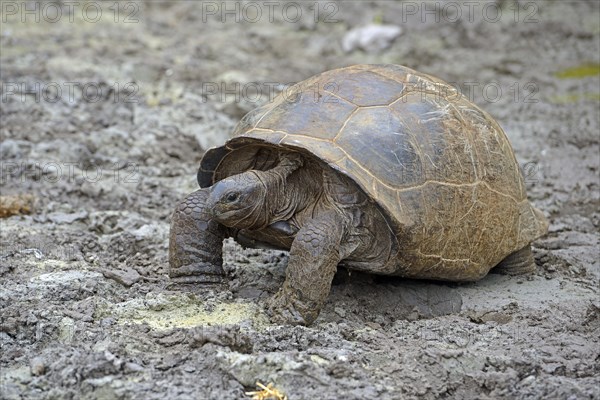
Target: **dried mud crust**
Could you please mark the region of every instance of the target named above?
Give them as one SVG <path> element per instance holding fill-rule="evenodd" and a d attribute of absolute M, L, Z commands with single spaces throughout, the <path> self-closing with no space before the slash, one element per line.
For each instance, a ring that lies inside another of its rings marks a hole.
<path fill-rule="evenodd" d="M 74 99 L 52 102 L 14 95 L 3 101 L 0 126 L 3 196 L 34 195 L 32 214 L 0 219 L 0 397 L 8 399 L 205 399 L 246 398 L 257 382 L 272 383 L 292 399 L 507 398 L 600 398 L 600 319 L 598 247 L 599 210 L 598 74 L 585 65 L 599 65 L 598 6 L 593 2 L 537 2 L 536 23 L 516 22 L 506 1 L 502 20 L 492 24 L 480 17 L 455 23 L 407 18 L 401 37 L 381 53 L 342 53 L 340 42 L 347 30 L 381 18 L 388 24 L 404 20 L 397 2 L 338 3 L 337 23 L 313 23 L 311 18 L 292 25 L 280 17 L 251 24 L 206 21 L 191 2 L 141 4 L 139 24 L 115 24 L 110 17 L 92 25 L 84 20 L 22 24 L 19 17 L 2 24 L 0 65 L 4 83 L 97 82 L 108 88 L 117 83 L 137 82 L 136 103 L 114 100 L 114 93 L 96 102 L 86 101 L 76 89 Z M 324 310 L 311 327 L 271 325 L 263 311 L 269 297 L 283 284 L 287 253 L 242 248 L 228 240 L 224 250 L 226 285 L 175 290 L 166 274 L 169 218 L 175 204 L 196 188 L 195 175 L 204 148 L 224 140 L 242 114 L 258 104 L 202 95 L 203 82 L 295 82 L 327 69 L 364 62 L 401 64 L 456 82 L 499 83 L 504 93 L 495 101 L 488 101 L 475 89 L 474 101 L 498 120 L 506 132 L 525 173 L 529 199 L 550 218 L 550 234 L 534 243 L 535 274 L 516 277 L 491 274 L 479 282 L 463 285 L 384 278 L 352 273 L 340 268 Z M 534 83 L 535 93 L 524 92 L 527 83 Z"/>

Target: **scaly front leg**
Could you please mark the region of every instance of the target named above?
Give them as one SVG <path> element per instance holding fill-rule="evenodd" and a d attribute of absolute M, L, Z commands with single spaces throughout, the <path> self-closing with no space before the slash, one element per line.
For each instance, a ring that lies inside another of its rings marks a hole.
<path fill-rule="evenodd" d="M 282 287 L 269 303 L 269 312 L 274 322 L 287 323 L 295 325 L 309 325 L 317 318 L 327 298 L 331 288 L 331 283 L 338 264 L 345 256 L 342 243 L 344 234 L 344 221 L 338 214 L 331 212 L 320 216 L 300 229 L 291 247 L 289 261 L 286 273 L 286 279 Z"/>
<path fill-rule="evenodd" d="M 209 188 L 198 190 L 187 196 L 177 207 L 172 217 L 170 233 L 169 252 L 169 275 L 176 283 L 219 283 L 223 281 L 224 273 L 222 266 L 222 250 L 224 238 L 228 236 L 228 229 L 212 219 L 209 212 L 206 208 L 206 203 L 209 193 Z"/>

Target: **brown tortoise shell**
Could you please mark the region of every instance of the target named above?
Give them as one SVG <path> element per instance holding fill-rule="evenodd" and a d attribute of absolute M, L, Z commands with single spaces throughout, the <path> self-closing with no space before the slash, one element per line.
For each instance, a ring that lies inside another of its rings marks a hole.
<path fill-rule="evenodd" d="M 277 97 L 273 102 L 250 112 L 237 125 L 233 137 L 223 146 L 210 149 L 202 160 L 197 179 L 201 187 L 206 187 L 223 178 L 218 173 L 221 162 L 231 162 L 230 152 L 257 143 L 274 147 L 308 152 L 354 180 L 385 212 L 398 239 L 400 269 L 395 273 L 410 277 L 459 280 L 477 280 L 505 257 L 543 234 L 547 228 L 544 216 L 527 201 L 523 178 L 509 141 L 500 126 L 487 114 L 442 80 L 399 65 L 357 65 L 325 72 L 305 80 Z"/>

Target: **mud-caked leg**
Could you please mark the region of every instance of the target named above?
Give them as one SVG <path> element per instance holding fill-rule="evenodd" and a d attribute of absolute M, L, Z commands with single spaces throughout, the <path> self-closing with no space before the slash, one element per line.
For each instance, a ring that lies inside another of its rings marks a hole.
<path fill-rule="evenodd" d="M 170 232 L 169 253 L 169 275 L 176 283 L 219 283 L 223 281 L 224 273 L 222 266 L 222 254 L 223 240 L 228 234 L 228 229 L 212 219 L 209 212 L 206 208 L 206 203 L 209 193 L 208 189 L 201 189 L 187 196 L 177 207 L 172 216 Z"/>
<path fill-rule="evenodd" d="M 534 258 L 531 249 L 531 245 L 528 245 L 523 248 L 509 255 L 495 267 L 490 271 L 494 273 L 506 275 L 521 275 L 534 273 L 536 268 Z"/>
<path fill-rule="evenodd" d="M 298 233 L 291 247 L 284 285 L 269 302 L 269 312 L 274 322 L 307 325 L 311 324 L 318 316 L 330 292 L 332 280 L 341 259 L 345 256 L 343 248 L 340 247 L 343 235 L 343 224 L 334 213 L 321 216 L 305 225 Z"/>

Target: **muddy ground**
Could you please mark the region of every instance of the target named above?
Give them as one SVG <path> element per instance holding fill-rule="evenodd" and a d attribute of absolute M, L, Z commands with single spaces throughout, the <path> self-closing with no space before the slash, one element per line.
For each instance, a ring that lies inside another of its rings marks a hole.
<path fill-rule="evenodd" d="M 221 2 L 122 2 L 118 11 L 113 2 L 45 3 L 2 2 L 1 33 L 2 118 L 1 125 L 2 195 L 30 194 L 35 197 L 33 214 L 0 219 L 1 395 L 4 399 L 240 399 L 259 382 L 273 383 L 291 399 L 518 398 L 600 399 L 599 194 L 600 3 L 579 1 L 470 3 L 466 2 L 324 2 L 303 4 L 298 22 L 298 3 L 235 3 L 227 5 L 233 14 L 224 15 Z M 229 280 L 227 289 L 194 288 L 187 292 L 170 289 L 167 273 L 167 244 L 170 214 L 177 201 L 196 188 L 195 173 L 204 149 L 225 139 L 244 112 L 266 102 L 286 85 L 327 69 L 357 63 L 398 63 L 444 78 L 497 118 L 509 137 L 526 176 L 530 200 L 550 219 L 550 234 L 534 243 L 537 271 L 529 277 L 511 277 L 492 274 L 476 284 L 451 284 L 339 274 L 323 313 L 310 328 L 269 324 L 262 307 L 284 280 L 286 253 L 244 249 L 227 242 L 226 267 Z M 342 50 L 341 42 L 347 31 L 371 23 L 400 25 L 403 33 L 386 49 Z"/>

